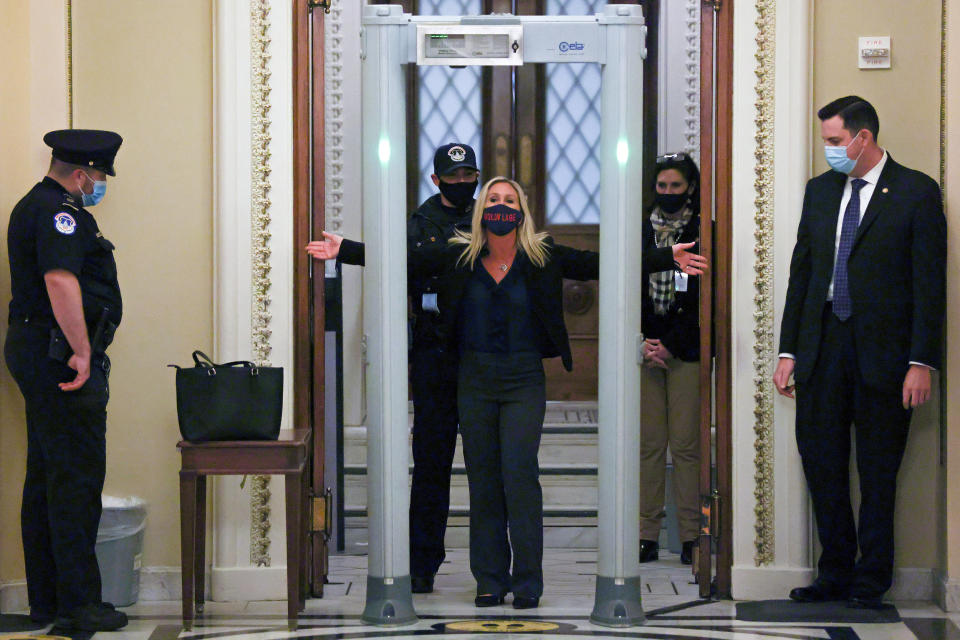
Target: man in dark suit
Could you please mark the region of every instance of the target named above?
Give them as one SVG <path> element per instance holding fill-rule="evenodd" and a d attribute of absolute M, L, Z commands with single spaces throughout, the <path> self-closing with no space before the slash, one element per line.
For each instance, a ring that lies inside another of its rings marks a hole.
<path fill-rule="evenodd" d="M 827 160 L 832 169 L 807 183 L 782 320 L 780 358 L 773 380 L 780 394 L 794 398 L 790 377 L 794 375 L 797 401 L 796 434 L 803 467 L 812 498 L 822 550 L 814 583 L 791 590 L 790 597 L 800 602 L 842 600 L 857 608 L 878 608 L 892 581 L 894 553 L 893 524 L 897 472 L 903 456 L 912 409 L 930 399 L 931 369 L 940 368 L 945 301 L 946 226 L 939 186 L 929 176 L 898 164 L 877 142 L 879 123 L 875 109 L 861 97 L 849 96 L 831 102 L 818 112 Z M 861 501 L 858 526 L 854 524 L 849 485 L 850 423 L 856 430 L 856 461 L 860 479 Z"/>

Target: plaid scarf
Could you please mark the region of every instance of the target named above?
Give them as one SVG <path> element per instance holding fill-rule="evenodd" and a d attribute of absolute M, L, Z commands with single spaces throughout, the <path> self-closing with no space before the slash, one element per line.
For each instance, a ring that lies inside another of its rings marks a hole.
<path fill-rule="evenodd" d="M 659 248 L 672 246 L 676 243 L 681 231 L 692 218 L 693 212 L 689 207 L 685 207 L 678 216 L 665 216 L 658 206 L 651 214 L 650 219 L 654 232 L 655 245 Z M 655 313 L 660 316 L 665 315 L 673 304 L 675 297 L 675 276 L 672 270 L 651 273 L 649 277 L 649 294 L 653 302 Z"/>

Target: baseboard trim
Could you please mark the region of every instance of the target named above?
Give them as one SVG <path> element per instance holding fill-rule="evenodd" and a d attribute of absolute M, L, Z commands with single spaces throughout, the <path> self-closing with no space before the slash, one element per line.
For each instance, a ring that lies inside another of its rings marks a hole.
<path fill-rule="evenodd" d="M 250 567 L 213 568 L 211 572 L 210 587 L 210 600 L 217 601 L 286 600 L 287 595 L 287 571 L 286 566 L 260 568 Z"/>
<path fill-rule="evenodd" d="M 732 596 L 738 600 L 754 600 L 786 598 L 793 587 L 809 585 L 814 579 L 813 568 L 734 566 L 732 570 Z M 939 601 L 944 609 L 948 611 L 944 603 L 950 602 L 948 594 L 952 593 L 952 603 L 956 608 L 960 603 L 960 581 L 954 581 L 952 585 L 937 579 L 937 571 L 931 568 L 908 568 L 895 568 L 892 588 L 885 595 L 885 600 Z"/>
<path fill-rule="evenodd" d="M 932 568 L 899 568 L 894 570 L 893 584 L 885 596 L 885 600 L 907 600 L 934 601 L 936 596 L 936 570 Z"/>
<path fill-rule="evenodd" d="M 757 567 L 753 565 L 734 565 L 731 572 L 731 590 L 733 598 L 737 600 L 750 600 L 779 599 L 786 598 L 792 588 L 809 584 L 813 579 L 813 570 L 809 568 L 793 567 Z"/>
<path fill-rule="evenodd" d="M 174 601 L 182 599 L 182 572 L 180 567 L 157 566 L 153 567 L 144 567 L 140 574 L 139 601 Z M 207 594 L 209 594 L 209 573 L 205 582 Z"/>
<path fill-rule="evenodd" d="M 936 597 L 935 599 L 937 603 L 945 612 L 952 613 L 960 612 L 960 580 L 950 580 L 943 572 L 938 571 L 935 580 Z"/>
<path fill-rule="evenodd" d="M 29 607 L 26 580 L 21 580 L 4 583 L 0 583 L 0 613 L 6 613 L 26 611 Z"/>
<path fill-rule="evenodd" d="M 264 568 L 243 567 L 237 568 L 216 568 L 206 574 L 206 599 L 214 601 L 286 600 L 286 566 Z M 180 567 L 156 566 L 142 568 L 140 576 L 139 602 L 178 601 L 182 599 L 182 573 Z M 29 607 L 26 580 L 20 580 L 0 584 L 0 613 L 27 611 Z"/>

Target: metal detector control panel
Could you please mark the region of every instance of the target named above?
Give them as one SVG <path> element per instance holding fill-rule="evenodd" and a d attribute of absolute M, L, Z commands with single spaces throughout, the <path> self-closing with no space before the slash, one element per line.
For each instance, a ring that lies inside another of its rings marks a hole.
<path fill-rule="evenodd" d="M 476 65 L 493 66 L 502 65 L 506 66 L 523 64 L 523 25 L 463 25 L 441 24 L 418 24 L 416 30 L 417 36 L 417 65 L 450 65 L 457 66 Z"/>

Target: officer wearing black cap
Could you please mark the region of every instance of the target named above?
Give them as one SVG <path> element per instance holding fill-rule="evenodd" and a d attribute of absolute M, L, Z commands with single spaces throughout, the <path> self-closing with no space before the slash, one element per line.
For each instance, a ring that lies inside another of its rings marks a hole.
<path fill-rule="evenodd" d="M 411 386 L 414 406 L 413 449 L 414 466 L 410 502 L 410 548 L 411 586 L 414 593 L 427 593 L 433 590 L 434 576 L 445 558 L 444 539 L 449 508 L 450 476 L 456 443 L 458 419 L 457 404 L 457 354 L 444 350 L 440 333 L 445 310 L 438 307 L 437 296 L 445 276 L 424 278 L 408 275 L 408 292 L 411 298 L 413 317 L 411 362 Z M 408 243 L 411 248 L 428 243 L 446 243 L 458 226 L 469 232 L 475 193 L 479 177 L 475 152 L 469 145 L 454 142 L 439 147 L 434 154 L 434 173 L 431 177 L 439 192 L 423 202 L 410 217 L 408 224 Z"/>
<path fill-rule="evenodd" d="M 128 617 L 102 601 L 100 576 L 95 549 L 105 471 L 105 437 L 110 363 L 105 352 L 123 313 L 112 244 L 102 235 L 93 216 L 86 210 L 104 198 L 107 176 L 114 176 L 114 159 L 123 139 L 114 132 L 93 130 L 61 130 L 48 133 L 43 141 L 54 150 L 48 174 L 16 205 L 11 215 L 7 235 L 12 289 L 4 360 L 24 396 L 28 442 L 21 522 L 31 619 L 85 631 L 112 631 L 125 625 Z"/>

